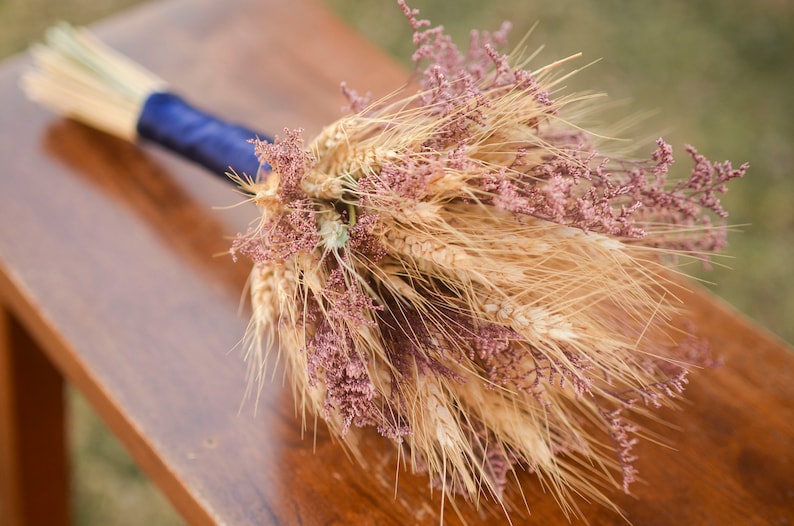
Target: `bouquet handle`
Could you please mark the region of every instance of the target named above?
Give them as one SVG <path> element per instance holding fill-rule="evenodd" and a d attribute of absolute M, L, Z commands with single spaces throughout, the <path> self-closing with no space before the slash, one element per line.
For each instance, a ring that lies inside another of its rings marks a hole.
<path fill-rule="evenodd" d="M 185 158 L 200 164 L 216 175 L 231 180 L 224 176 L 230 169 L 236 173 L 254 177 L 270 168 L 265 165 L 261 165 L 254 153 L 254 147 L 250 143 L 251 139 L 268 140 L 270 139 L 246 127 L 221 120 L 192 106 L 179 96 L 168 92 L 158 92 L 150 95 L 144 103 L 137 125 L 138 137 L 149 140 Z"/>

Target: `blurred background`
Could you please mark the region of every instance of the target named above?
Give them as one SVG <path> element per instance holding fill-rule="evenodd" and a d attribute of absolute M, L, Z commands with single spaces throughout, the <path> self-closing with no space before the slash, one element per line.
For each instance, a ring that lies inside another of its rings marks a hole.
<path fill-rule="evenodd" d="M 409 3 L 435 24 L 443 24 L 461 47 L 466 47 L 470 28 L 496 30 L 504 19 L 513 22 L 512 42 L 517 42 L 537 22 L 527 47 L 546 46 L 534 64 L 539 66 L 582 50 L 580 65 L 601 59 L 569 80 L 570 89 L 604 91 L 615 101 L 623 102 L 608 115 L 617 120 L 636 113 L 646 115 L 635 134 L 653 139 L 662 134 L 678 153 L 680 174 L 687 170 L 682 145 L 691 143 L 712 160 L 730 159 L 737 166 L 747 160 L 751 166 L 748 177 L 735 183 L 724 201 L 732 224 L 742 225 L 730 236 L 726 256 L 713 271 L 698 275 L 714 283 L 709 288 L 752 319 L 789 342 L 794 342 L 794 283 L 789 270 L 794 260 L 794 54 L 794 2 L 783 0 L 672 0 L 657 2 L 630 0 L 493 0 L 414 0 Z M 77 394 L 71 393 L 71 444 L 74 459 L 75 519 L 76 525 L 181 524 L 179 517 L 138 469 Z M 76 24 L 88 23 L 137 4 L 141 0 L 0 0 L 0 58 L 21 52 L 55 21 L 64 19 Z M 409 28 L 394 0 L 316 0 L 324 3 L 382 48 L 407 64 L 413 48 Z M 649 153 L 654 148 L 648 144 L 640 153 Z"/>

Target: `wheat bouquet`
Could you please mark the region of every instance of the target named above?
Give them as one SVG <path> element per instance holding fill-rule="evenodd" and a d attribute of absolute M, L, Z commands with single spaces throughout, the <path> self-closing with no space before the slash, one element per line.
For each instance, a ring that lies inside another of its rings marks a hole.
<path fill-rule="evenodd" d="M 685 153 L 695 163 L 687 177 L 668 181 L 673 150 L 661 138 L 645 160 L 614 159 L 600 152 L 603 138 L 578 126 L 576 115 L 591 104 L 591 96 L 561 93 L 560 62 L 530 70 L 523 52 L 502 53 L 509 24 L 494 33 L 474 32 L 467 54 L 460 52 L 440 26 L 432 28 L 401 0 L 400 4 L 414 32 L 418 87 L 371 102 L 344 87 L 352 110 L 307 143 L 297 129 L 265 142 L 246 129 L 221 124 L 162 90 L 164 83 L 83 35 L 63 27 L 52 34 L 50 47 L 35 51 L 41 68 L 24 79 L 31 96 L 69 115 L 131 140 L 142 135 L 223 173 L 231 166 L 233 179 L 262 213 L 232 244 L 231 255 L 253 260 L 250 282 L 252 316 L 246 337 L 250 384 L 255 391 L 269 376 L 267 355 L 275 351 L 284 365 L 304 424 L 320 415 L 340 442 L 358 455 L 354 428 L 373 428 L 396 444 L 410 469 L 427 471 L 444 494 L 459 493 L 476 502 L 484 494 L 501 502 L 508 477 L 518 469 L 534 472 L 567 512 L 576 511 L 575 494 L 613 506 L 609 488 L 628 490 L 636 475 L 632 448 L 644 432 L 636 417 L 673 403 L 686 386 L 688 368 L 711 362 L 705 344 L 682 329 L 687 310 L 672 290 L 680 258 L 705 260 L 725 243 L 724 212 L 718 198 L 730 180 L 744 175 L 746 168 L 711 162 L 688 146 Z"/>

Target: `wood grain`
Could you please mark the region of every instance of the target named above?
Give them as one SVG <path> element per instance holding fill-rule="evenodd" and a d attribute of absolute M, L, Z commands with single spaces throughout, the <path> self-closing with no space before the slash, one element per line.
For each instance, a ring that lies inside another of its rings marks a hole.
<path fill-rule="evenodd" d="M 440 502 L 423 477 L 401 471 L 395 495 L 395 457 L 388 442 L 368 433 L 362 437 L 370 454 L 365 470 L 347 459 L 322 426 L 303 435 L 289 394 L 278 381 L 266 387 L 256 413 L 251 402 L 243 405 L 244 371 L 237 345 L 247 317 L 238 308 L 248 266 L 218 255 L 255 214 L 249 207 L 219 210 L 239 197 L 223 182 L 150 146 L 134 147 L 44 112 L 23 100 L 16 82 L 28 59 L 20 56 L 0 68 L 0 98 L 4 113 L 0 135 L 0 296 L 57 368 L 88 399 L 135 458 L 191 524 L 280 525 L 437 524 Z M 253 127 L 276 133 L 286 127 L 303 127 L 310 136 L 339 114 L 339 81 L 382 95 L 405 82 L 406 73 L 367 42 L 310 1 L 246 0 L 168 0 L 129 12 L 96 27 L 104 39 L 165 78 L 197 104 Z M 794 522 L 794 431 L 792 422 L 794 357 L 790 349 L 700 289 L 686 295 L 697 314 L 696 324 L 726 361 L 723 369 L 696 374 L 681 411 L 663 413 L 670 426 L 648 423 L 676 449 L 644 443 L 638 467 L 645 481 L 632 496 L 614 495 L 632 524 L 784 524 Z M 533 524 L 568 524 L 552 497 L 529 475 L 520 477 Z M 447 524 L 505 524 L 501 509 L 456 502 L 447 504 Z M 626 523 L 614 512 L 582 502 L 580 508 L 591 524 Z M 522 502 L 515 484 L 509 495 L 514 502 Z M 528 515 L 519 504 L 516 524 Z"/>
<path fill-rule="evenodd" d="M 0 496 L 7 495 L 5 499 L 0 498 L 0 518 L 6 518 L 2 523 L 11 526 L 33 524 L 64 526 L 69 524 L 68 475 L 65 436 L 64 386 L 62 377 L 21 325 L 9 312 L 0 309 L 0 468 Z"/>

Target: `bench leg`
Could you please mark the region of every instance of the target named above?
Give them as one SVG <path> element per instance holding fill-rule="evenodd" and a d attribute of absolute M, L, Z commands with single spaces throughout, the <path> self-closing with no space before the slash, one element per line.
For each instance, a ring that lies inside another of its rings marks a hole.
<path fill-rule="evenodd" d="M 0 524 L 12 526 L 51 525 L 56 526 L 67 525 L 70 521 L 68 470 L 65 428 L 64 380 L 21 324 L 7 311 L 0 306 Z"/>

